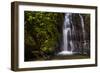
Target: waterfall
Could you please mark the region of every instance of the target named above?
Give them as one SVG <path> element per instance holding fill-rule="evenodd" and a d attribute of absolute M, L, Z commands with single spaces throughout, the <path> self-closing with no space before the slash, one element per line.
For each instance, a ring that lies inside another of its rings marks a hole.
<path fill-rule="evenodd" d="M 81 18 L 81 23 L 83 35 L 83 41 L 84 39 L 83 44 L 83 50 L 85 48 L 86 44 L 86 39 L 85 38 L 86 34 L 84 25 L 84 21 L 82 16 L 83 15 L 79 14 L 80 20 Z"/>
<path fill-rule="evenodd" d="M 78 51 L 74 51 L 82 48 L 78 47 L 75 47 L 75 44 L 77 44 L 79 46 L 80 45 L 80 41 L 76 41 L 79 43 L 73 43 L 75 42 L 73 41 L 77 42 L 71 38 L 75 36 L 78 34 L 74 34 L 77 32 L 74 27 L 76 27 L 76 24 L 73 23 L 72 18 L 72 13 L 65 13 L 64 20 L 63 29 L 62 27 L 63 33 L 63 40 L 62 51 L 57 54 L 60 55 L 70 55 L 75 54 L 80 52 Z M 83 41 L 83 50 L 85 48 L 86 44 L 85 36 L 86 36 L 84 24 L 84 22 L 83 18 L 81 14 L 79 14 L 80 22 L 79 20 L 80 24 L 81 28 L 82 27 Z M 75 39 L 78 40 L 76 39 L 81 39 L 76 37 Z M 79 34 L 78 36 L 80 36 Z M 77 29 L 78 31 L 78 28 Z"/>
<path fill-rule="evenodd" d="M 82 15 L 79 14 L 81 21 L 82 28 L 83 34 L 83 39 L 85 43 L 85 33 L 84 22 Z"/>
<path fill-rule="evenodd" d="M 72 17 L 72 14 L 70 13 L 66 13 L 65 15 L 63 27 L 63 44 L 62 51 L 58 54 L 61 55 L 69 55 L 73 54 L 74 46 L 72 41 L 72 37 L 71 39 L 72 36 L 71 33 L 72 35 L 71 31 L 72 31 L 71 25 L 72 27 L 70 17 Z"/>

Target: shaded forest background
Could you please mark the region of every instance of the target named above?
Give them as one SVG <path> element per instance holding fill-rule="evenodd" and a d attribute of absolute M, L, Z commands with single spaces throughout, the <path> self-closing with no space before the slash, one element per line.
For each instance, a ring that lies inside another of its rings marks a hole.
<path fill-rule="evenodd" d="M 61 50 L 62 36 L 62 27 L 64 20 L 64 13 L 60 13 L 48 12 L 37 12 L 29 11 L 25 11 L 24 14 L 25 17 L 24 22 L 25 23 L 24 26 L 24 34 L 25 36 L 24 41 L 25 49 L 25 53 L 24 58 L 25 56 L 25 61 L 43 60 L 48 60 L 53 59 L 53 58 L 55 55 L 56 54 Z M 85 31 L 87 32 L 86 36 L 86 40 L 90 40 L 90 15 L 88 14 L 81 14 L 84 20 L 85 24 Z M 80 24 L 80 19 L 78 14 L 73 14 L 73 21 L 76 26 L 77 29 L 79 29 L 78 32 L 79 35 L 81 29 L 78 28 L 81 28 L 79 24 Z M 78 40 L 82 39 L 80 37 L 80 39 L 76 39 Z M 78 36 L 76 37 L 78 38 Z M 89 42 L 90 44 L 90 41 Z"/>

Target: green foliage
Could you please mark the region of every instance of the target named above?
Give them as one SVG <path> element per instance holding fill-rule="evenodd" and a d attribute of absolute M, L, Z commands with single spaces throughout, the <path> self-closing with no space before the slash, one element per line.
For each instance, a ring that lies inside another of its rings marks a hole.
<path fill-rule="evenodd" d="M 31 47 L 33 55 L 35 54 L 34 51 L 37 51 L 43 55 L 49 54 L 54 52 L 56 49 L 55 49 L 57 46 L 57 44 L 61 36 L 61 33 L 59 31 L 59 27 L 61 27 L 61 24 L 59 24 L 59 19 L 61 23 L 61 20 L 63 20 L 63 16 L 64 14 L 59 13 L 43 12 L 39 12 L 25 11 L 25 47 L 29 46 L 29 47 L 27 48 L 24 49 L 31 49 L 29 48 L 30 47 Z M 39 55 L 38 53 L 37 55 Z"/>

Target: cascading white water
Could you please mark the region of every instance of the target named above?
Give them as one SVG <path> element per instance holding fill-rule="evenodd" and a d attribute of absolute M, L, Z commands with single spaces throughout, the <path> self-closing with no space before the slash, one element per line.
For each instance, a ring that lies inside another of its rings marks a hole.
<path fill-rule="evenodd" d="M 58 54 L 61 55 L 69 55 L 73 54 L 73 52 L 74 46 L 72 40 L 69 39 L 70 36 L 71 38 L 71 29 L 70 16 L 73 14 L 69 13 L 66 13 L 65 16 L 63 28 L 63 48 L 62 46 L 63 50 Z M 70 44 L 70 48 L 69 50 L 69 46 Z M 68 36 L 69 36 L 69 37 L 68 38 Z"/>
<path fill-rule="evenodd" d="M 81 20 L 82 29 L 83 33 L 83 38 L 84 42 L 83 40 L 83 45 L 85 48 L 86 43 L 85 36 L 86 35 L 85 31 L 84 22 L 83 18 L 81 14 L 79 14 L 79 16 Z"/>
<path fill-rule="evenodd" d="M 84 21 L 82 16 L 83 15 L 79 14 L 80 20 L 81 18 L 81 23 L 83 34 L 83 49 L 85 49 L 87 42 L 86 44 L 86 39 L 85 38 L 86 34 L 84 25 Z M 83 54 L 87 53 L 83 51 Z"/>

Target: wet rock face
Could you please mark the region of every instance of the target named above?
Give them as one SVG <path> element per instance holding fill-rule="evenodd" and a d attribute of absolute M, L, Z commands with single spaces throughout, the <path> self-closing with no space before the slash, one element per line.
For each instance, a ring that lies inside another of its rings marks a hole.
<path fill-rule="evenodd" d="M 74 28 L 74 33 L 72 37 L 73 37 L 73 41 L 75 44 L 74 43 L 76 50 L 74 51 L 78 51 L 82 53 L 87 50 L 87 53 L 89 51 L 90 47 L 90 16 L 87 14 L 82 15 L 82 14 L 78 15 L 80 14 L 72 14 L 72 20 Z M 81 15 L 81 17 L 79 16 Z M 86 19 L 87 19 L 87 20 L 86 21 Z M 82 22 L 82 20 L 83 20 L 83 21 Z"/>

